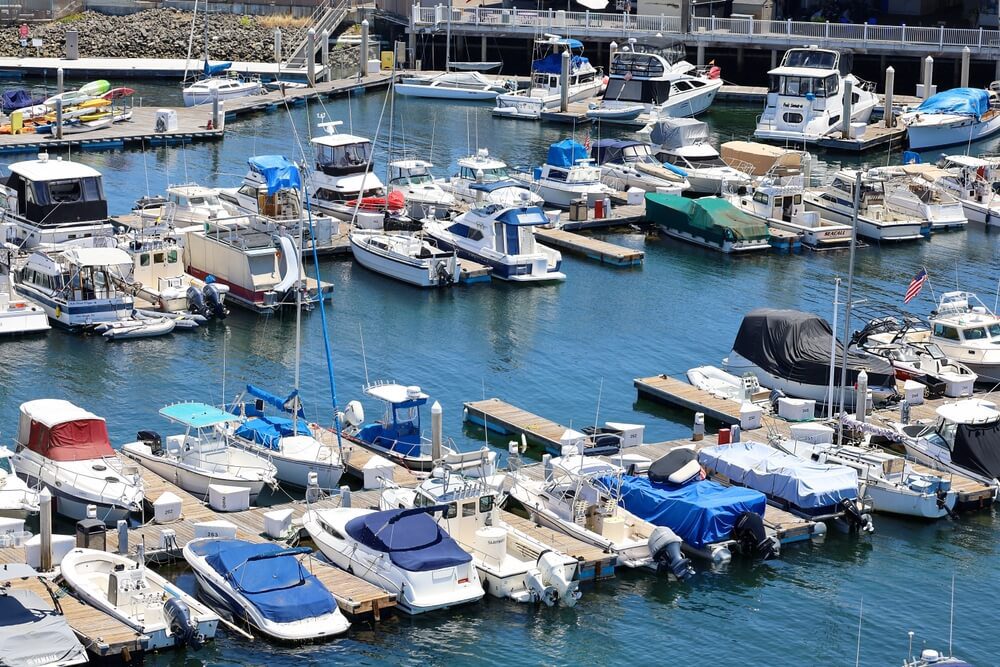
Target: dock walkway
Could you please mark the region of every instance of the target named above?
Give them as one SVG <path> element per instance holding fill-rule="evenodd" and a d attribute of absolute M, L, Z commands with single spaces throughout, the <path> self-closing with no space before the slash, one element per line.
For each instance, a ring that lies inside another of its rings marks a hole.
<path fill-rule="evenodd" d="M 536 228 L 535 237 L 545 243 L 613 266 L 624 267 L 640 265 L 644 258 L 644 252 L 621 246 L 590 237 L 578 234 L 562 229 Z"/>

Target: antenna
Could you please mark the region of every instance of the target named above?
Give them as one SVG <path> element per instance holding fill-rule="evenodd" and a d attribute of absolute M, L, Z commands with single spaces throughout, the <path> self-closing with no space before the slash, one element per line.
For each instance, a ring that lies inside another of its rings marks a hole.
<path fill-rule="evenodd" d="M 363 334 L 362 326 L 359 321 L 359 333 L 361 344 L 361 350 L 363 362 L 364 371 L 365 375 L 365 382 L 367 386 L 369 383 L 369 376 L 366 357 L 365 350 Z"/>
<path fill-rule="evenodd" d="M 595 434 L 599 423 L 599 414 L 602 395 L 603 389 L 603 375 L 600 380 L 596 411 L 595 412 L 595 422 L 594 420 Z"/>
<path fill-rule="evenodd" d="M 856 656 L 856 667 L 860 666 L 861 635 L 862 628 L 863 610 L 863 595 L 861 601 L 861 605 L 859 611 L 859 619 L 858 634 Z"/>

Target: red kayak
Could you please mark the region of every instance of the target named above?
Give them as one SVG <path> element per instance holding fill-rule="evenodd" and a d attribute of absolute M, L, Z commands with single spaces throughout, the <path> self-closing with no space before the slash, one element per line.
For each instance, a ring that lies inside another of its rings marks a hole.
<path fill-rule="evenodd" d="M 126 87 L 117 87 L 119 88 L 114 88 L 103 94 L 101 97 L 106 100 L 115 100 L 124 97 L 130 96 L 134 94 L 136 90 Z"/>
<path fill-rule="evenodd" d="M 388 196 L 388 198 L 379 196 L 373 197 L 366 197 L 361 200 L 360 209 L 367 212 L 376 212 L 386 210 L 388 201 L 388 210 L 391 212 L 397 212 L 402 210 L 405 205 L 405 197 L 401 191 L 392 191 Z M 351 200 L 344 203 L 348 207 L 355 207 L 357 204 L 357 200 Z"/>

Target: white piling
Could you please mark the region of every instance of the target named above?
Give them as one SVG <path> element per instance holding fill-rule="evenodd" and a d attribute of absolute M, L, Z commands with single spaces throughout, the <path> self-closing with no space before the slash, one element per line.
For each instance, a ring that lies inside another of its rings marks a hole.
<path fill-rule="evenodd" d="M 569 49 L 565 49 L 562 53 L 560 81 L 561 95 L 560 108 L 563 113 L 568 112 L 569 96 L 569 77 L 571 58 Z"/>
<path fill-rule="evenodd" d="M 341 508 L 351 508 L 351 491 L 349 486 L 344 485 L 340 487 Z"/>
<path fill-rule="evenodd" d="M 968 87 L 969 83 L 969 75 L 971 52 L 968 46 L 964 46 L 961 55 L 961 66 L 960 87 Z"/>
<path fill-rule="evenodd" d="M 307 80 L 310 86 L 315 86 L 316 82 L 315 62 L 316 44 L 316 34 L 315 29 L 309 28 L 307 35 L 306 60 L 307 70 Z"/>
<path fill-rule="evenodd" d="M 863 423 L 866 421 L 868 386 L 868 374 L 863 368 L 858 375 L 857 380 L 857 386 L 855 396 L 855 411 L 857 420 Z"/>
<path fill-rule="evenodd" d="M 280 28 L 276 27 L 273 33 L 274 55 L 274 62 L 280 64 L 282 61 L 282 34 Z"/>
<path fill-rule="evenodd" d="M 544 454 L 542 457 L 544 478 L 547 482 L 552 479 L 553 471 L 553 467 L 551 461 L 552 458 L 550 454 Z"/>
<path fill-rule="evenodd" d="M 117 523 L 118 545 L 118 554 L 123 555 L 127 555 L 129 550 L 128 543 L 128 522 L 125 520 L 119 520 Z"/>
<path fill-rule="evenodd" d="M 217 129 L 219 127 L 220 101 L 218 88 L 212 90 L 212 126 Z"/>
<path fill-rule="evenodd" d="M 330 57 L 329 45 L 330 35 L 328 31 L 324 30 L 321 34 L 321 43 L 320 47 L 321 53 L 321 64 L 322 66 L 321 77 L 324 81 L 328 81 L 332 78 L 329 67 L 330 61 Z"/>
<path fill-rule="evenodd" d="M 612 40 L 609 45 L 609 63 L 608 72 L 611 73 L 611 66 L 614 60 L 614 56 L 618 49 L 618 43 Z M 1000 61 L 998 61 L 998 68 L 1000 68 Z M 997 78 L 1000 79 L 1000 77 Z"/>
<path fill-rule="evenodd" d="M 44 572 L 52 571 L 52 494 L 45 486 L 39 494 L 40 522 L 40 546 L 41 550 L 40 557 L 40 570 Z M 59 107 L 61 117 L 61 104 Z"/>
<path fill-rule="evenodd" d="M 735 424 L 730 427 L 730 443 L 740 443 L 741 433 L 740 426 L 737 424 Z"/>
<path fill-rule="evenodd" d="M 61 98 L 56 100 L 56 122 L 55 135 L 57 139 L 62 139 L 63 133 L 63 102 Z"/>
<path fill-rule="evenodd" d="M 692 437 L 692 441 L 700 441 L 704 439 L 705 431 L 705 418 L 704 414 L 700 412 L 696 412 L 694 418 Z"/>
<path fill-rule="evenodd" d="M 928 55 L 923 62 L 923 92 L 922 99 L 926 100 L 931 94 L 933 75 L 933 70 L 934 60 L 932 56 Z"/>
<path fill-rule="evenodd" d="M 364 19 L 361 23 L 360 63 L 359 73 L 359 77 L 364 77 L 367 73 L 368 48 L 369 38 L 369 24 L 367 19 Z"/>
<path fill-rule="evenodd" d="M 64 91 L 64 71 L 61 67 L 57 69 L 57 94 L 61 95 Z"/>
<path fill-rule="evenodd" d="M 852 114 L 853 94 L 853 84 L 849 79 L 844 82 L 844 92 L 842 114 L 841 120 L 842 136 L 845 140 L 850 138 L 850 127 Z"/>
<path fill-rule="evenodd" d="M 890 66 L 885 69 L 884 124 L 885 128 L 892 128 L 895 121 L 892 108 L 893 104 L 894 84 L 894 77 L 895 69 Z"/>
<path fill-rule="evenodd" d="M 442 436 L 442 408 L 439 402 L 435 401 L 431 408 L 432 434 L 431 438 L 432 442 L 432 461 L 436 462 L 443 459 Z"/>

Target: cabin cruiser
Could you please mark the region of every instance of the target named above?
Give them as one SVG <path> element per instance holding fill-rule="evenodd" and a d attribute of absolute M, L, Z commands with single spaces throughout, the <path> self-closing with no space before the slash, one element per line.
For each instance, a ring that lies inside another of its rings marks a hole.
<path fill-rule="evenodd" d="M 4 657 L 4 662 L 12 666 L 35 667 L 65 667 L 89 663 L 88 654 L 66 619 L 56 588 L 49 585 L 49 577 L 41 575 L 33 568 L 23 563 L 0 563 L 0 634 L 0 652 Z M 46 600 L 33 590 L 19 586 L 12 586 L 12 581 L 29 579 L 39 582 L 51 599 Z"/>
<path fill-rule="evenodd" d="M 602 182 L 617 190 L 624 191 L 636 187 L 649 192 L 656 192 L 658 188 L 666 188 L 676 190 L 683 190 L 691 187 L 685 171 L 668 163 L 662 163 L 654 157 L 651 145 L 642 142 L 611 139 L 602 139 L 593 143 L 591 149 L 591 156 L 596 164 L 601 168 Z"/>
<path fill-rule="evenodd" d="M 682 581 L 695 574 L 689 560 L 681 555 L 681 539 L 667 527 L 658 527 L 629 513 L 619 504 L 620 483 L 615 483 L 624 470 L 595 457 L 574 455 L 551 459 L 545 466 L 545 477 L 540 482 L 517 470 L 511 473 L 510 495 L 523 505 L 537 524 L 561 532 L 614 555 L 618 566 L 654 569 L 666 573 L 671 572 Z"/>
<path fill-rule="evenodd" d="M 159 195 L 139 199 L 131 212 L 138 220 L 136 227 L 147 232 L 160 231 L 169 231 L 177 235 L 179 243 L 183 244 L 183 236 L 189 229 L 202 227 L 206 221 L 212 221 L 222 224 L 228 221 L 237 222 L 246 222 L 245 217 L 239 216 L 234 208 L 223 201 L 220 196 L 222 190 L 190 183 L 168 186 L 165 196 Z"/>
<path fill-rule="evenodd" d="M 108 438 L 105 420 L 66 401 L 54 399 L 41 399 L 21 403 L 16 452 L 11 461 L 18 476 L 32 487 L 46 487 L 54 495 L 56 512 L 74 521 L 88 518 L 87 507 L 92 504 L 97 510 L 97 518 L 112 526 L 132 513 L 141 511 L 143 499 L 143 482 L 137 466 L 125 464 L 112 448 Z"/>
<path fill-rule="evenodd" d="M 490 156 L 487 148 L 479 148 L 476 154 L 458 160 L 459 172 L 449 180 L 442 184 L 445 190 L 452 193 L 457 200 L 478 205 L 500 204 L 507 206 L 514 206 L 520 204 L 526 195 L 530 205 L 541 206 L 544 202 L 543 198 L 530 190 L 522 183 L 511 178 L 507 164 L 501 160 Z"/>
<path fill-rule="evenodd" d="M 8 251 L 8 262 L 6 266 L 0 263 L 0 336 L 27 334 L 46 332 L 51 328 L 49 324 L 46 312 L 37 304 L 24 298 L 15 291 L 13 278 L 10 272 L 13 255 L 13 251 Z"/>
<path fill-rule="evenodd" d="M 183 98 L 185 106 L 192 106 L 211 103 L 216 99 L 222 101 L 255 95 L 262 93 L 262 87 L 259 78 L 249 78 L 241 77 L 238 73 L 229 71 L 232 63 L 223 63 L 212 65 L 206 60 L 203 70 L 204 78 L 196 81 L 183 89 Z"/>
<path fill-rule="evenodd" d="M 815 315 L 799 311 L 761 308 L 754 310 L 745 315 L 735 339 L 731 353 L 723 362 L 724 370 L 739 377 L 748 374 L 755 375 L 761 385 L 782 392 L 789 397 L 813 400 L 822 404 L 827 403 L 830 383 L 831 349 L 835 349 L 834 357 L 840 367 L 844 348 L 826 320 Z M 846 357 L 847 368 L 844 400 L 847 407 L 853 406 L 855 393 L 851 388 L 857 384 L 857 378 L 862 369 L 868 373 L 868 383 L 876 403 L 883 403 L 896 397 L 894 369 L 886 360 L 849 345 Z M 839 401 L 841 372 L 834 373 L 834 403 Z"/>
<path fill-rule="evenodd" d="M 9 470 L 3 467 L 2 461 L 11 459 L 14 454 L 8 447 L 0 446 L 0 517 L 23 519 L 29 515 L 39 511 L 39 503 L 38 492 L 29 486 L 17 476 L 12 465 Z"/>
<path fill-rule="evenodd" d="M 91 167 L 58 158 L 50 159 L 48 154 L 43 152 L 35 160 L 21 161 L 9 165 L 10 174 L 0 188 L 0 223 L 3 227 L 6 241 L 26 250 L 83 239 L 112 236 L 113 230 L 104 193 L 101 174 Z"/>
<path fill-rule="evenodd" d="M 139 431 L 135 442 L 124 444 L 121 449 L 124 455 L 135 460 L 191 494 L 203 499 L 209 497 L 209 485 L 215 484 L 248 489 L 251 503 L 255 500 L 265 485 L 275 486 L 277 470 L 266 457 L 251 451 L 232 446 L 224 427 L 239 422 L 238 416 L 202 403 L 179 403 L 162 408 L 159 413 L 171 422 L 183 427 L 184 433 L 163 438 L 158 432 L 150 430 Z"/>
<path fill-rule="evenodd" d="M 163 313 L 176 313 L 189 314 L 205 321 L 212 319 L 223 319 L 230 314 L 224 303 L 230 287 L 217 282 L 210 274 L 203 282 L 184 271 L 183 249 L 172 236 L 149 236 L 136 233 L 130 237 L 126 247 L 132 258 L 132 268 L 125 278 L 135 291 L 134 304 L 141 309 L 151 309 Z"/>
<path fill-rule="evenodd" d="M 963 206 L 956 197 L 933 182 L 919 176 L 921 166 L 915 165 L 894 166 L 873 168 L 863 175 L 863 180 L 872 179 L 877 184 L 884 181 L 885 198 L 886 206 L 901 215 L 929 221 L 933 231 L 965 228 L 968 222 Z"/>
<path fill-rule="evenodd" d="M 714 195 L 723 193 L 726 189 L 749 186 L 751 181 L 750 174 L 735 168 L 722 159 L 719 153 L 709 142 L 708 126 L 703 122 L 690 118 L 666 118 L 649 124 L 637 133 L 640 138 L 652 144 L 655 157 L 680 169 L 687 175 L 691 193 Z"/>
<path fill-rule="evenodd" d="M 924 216 L 909 214 L 897 208 L 895 204 L 900 198 L 896 185 L 889 183 L 890 179 L 873 175 L 862 179 L 857 218 L 857 235 L 879 242 L 918 240 L 930 237 L 933 223 Z M 854 202 L 857 170 L 844 169 L 837 172 L 831 182 L 822 189 L 806 189 L 802 196 L 807 211 L 816 211 L 824 218 L 840 224 L 852 225 L 854 217 Z"/>
<path fill-rule="evenodd" d="M 544 39 L 538 39 L 535 43 L 536 51 L 545 55 L 531 62 L 531 82 L 528 88 L 497 95 L 493 114 L 498 116 L 524 118 L 538 120 L 543 112 L 560 106 L 562 98 L 561 79 L 563 52 L 569 52 L 569 67 L 567 100 L 571 102 L 591 97 L 598 93 L 602 85 L 598 70 L 582 55 L 583 43 L 576 39 L 565 39 L 555 35 L 546 35 Z"/>
<path fill-rule="evenodd" d="M 220 618 L 200 602 L 145 566 L 144 562 L 137 562 L 123 555 L 87 548 L 75 548 L 68 552 L 60 562 L 60 575 L 63 582 L 85 603 L 104 612 L 145 636 L 145 649 L 152 651 L 168 648 L 200 647 L 205 641 L 214 638 Z"/>
<path fill-rule="evenodd" d="M 460 265 L 455 252 L 442 250 L 420 235 L 362 230 L 355 230 L 349 233 L 350 249 L 355 260 L 364 267 L 375 272 L 418 287 L 442 287 L 458 283 L 460 278 Z"/>
<path fill-rule="evenodd" d="M 417 97 L 471 101 L 494 101 L 497 95 L 509 90 L 503 83 L 489 78 L 477 71 L 447 71 L 436 75 L 404 77 L 392 87 L 398 95 Z"/>
<path fill-rule="evenodd" d="M 543 210 L 524 201 L 520 206 L 508 206 L 492 203 L 463 213 L 451 221 L 429 220 L 425 221 L 425 231 L 442 249 L 455 251 L 459 256 L 492 267 L 492 277 L 515 282 L 563 281 L 567 277 L 561 271 L 561 253 L 536 241 L 533 227 L 550 224 Z"/>
<path fill-rule="evenodd" d="M 878 101 L 873 84 L 865 82 L 846 72 L 840 52 L 811 46 L 803 48 L 793 48 L 786 51 L 779 67 L 768 72 L 770 82 L 765 108 L 758 120 L 754 136 L 758 139 L 807 143 L 816 141 L 843 127 L 842 116 L 847 81 L 852 84 L 851 122 L 867 123 Z"/>
<path fill-rule="evenodd" d="M 979 157 L 961 155 L 944 155 L 938 163 L 938 170 L 932 172 L 935 183 L 958 198 L 969 221 L 994 226 L 1000 225 L 1000 196 L 994 189 L 994 184 L 1000 180 L 1000 158 L 983 156 Z"/>
<path fill-rule="evenodd" d="M 445 191 L 441 184 L 435 180 L 430 170 L 433 166 L 430 162 L 418 159 L 403 159 L 390 162 L 388 167 L 389 171 L 388 187 L 390 192 L 399 191 L 405 197 L 407 214 L 414 219 L 419 220 L 429 216 L 441 218 L 448 217 L 456 201 L 454 195 Z"/>
<path fill-rule="evenodd" d="M 580 597 L 577 561 L 508 524 L 499 510 L 498 493 L 489 478 L 473 478 L 454 473 L 445 468 L 436 468 L 434 474 L 415 488 L 388 487 L 383 489 L 379 504 L 382 510 L 420 508 L 444 509 L 437 522 L 472 558 L 486 592 L 494 597 L 505 598 L 524 603 L 540 603 L 572 607 Z"/>
<path fill-rule="evenodd" d="M 1000 382 L 1000 350 L 997 345 L 1000 340 L 1000 319 L 974 293 L 961 291 L 943 293 L 936 309 L 929 318 L 930 330 L 927 340 L 937 345 L 944 354 L 967 367 L 978 376 L 978 381 L 993 384 Z"/>
<path fill-rule="evenodd" d="M 446 510 L 446 506 L 376 511 L 367 509 L 346 507 L 308 511 L 303 518 L 303 527 L 325 556 L 336 565 L 395 595 L 397 607 L 410 614 L 419 614 L 478 601 L 485 595 L 473 558 L 431 517 L 433 513 Z"/>
<path fill-rule="evenodd" d="M 985 139 L 1000 131 L 1000 82 L 992 82 L 988 90 L 971 88 L 955 88 L 935 94 L 922 101 L 916 109 L 904 112 L 899 118 L 900 124 L 906 128 L 910 150 L 922 150 L 960 144 L 967 144 Z"/>
<path fill-rule="evenodd" d="M 571 139 L 567 139 L 550 145 L 548 152 L 546 163 L 530 172 L 514 172 L 513 178 L 519 181 L 536 193 L 548 204 L 566 209 L 570 208 L 573 201 L 582 200 L 590 204 L 613 194 L 613 190 L 601 182 L 601 169 L 595 166 L 590 159 L 584 146 Z"/>

